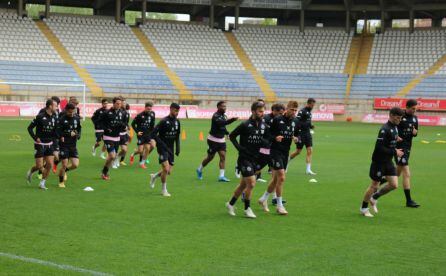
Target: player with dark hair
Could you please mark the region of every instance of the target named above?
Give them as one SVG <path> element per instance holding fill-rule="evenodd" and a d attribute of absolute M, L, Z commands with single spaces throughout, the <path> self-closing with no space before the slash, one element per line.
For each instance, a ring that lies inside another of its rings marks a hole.
<path fill-rule="evenodd" d="M 58 139 L 53 140 L 54 159 L 52 169 L 53 173 L 57 173 L 57 165 L 59 161 L 59 143 Z M 61 102 L 60 98 L 56 96 L 51 96 L 53 97 L 49 98 L 55 102 L 57 106 L 56 110 L 53 114 L 57 124 L 57 122 L 60 115 L 60 102 Z M 38 170 L 38 177 L 41 181 L 42 177 L 42 170 Z M 42 113 L 46 111 L 46 107 L 42 108 L 38 113 Z"/>
<path fill-rule="evenodd" d="M 48 99 L 45 104 L 45 109 L 37 115 L 29 125 L 27 129 L 29 134 L 34 141 L 35 156 L 35 164 L 27 173 L 27 179 L 28 183 L 31 183 L 33 173 L 39 170 L 42 170 L 42 178 L 39 185 L 39 189 L 47 190 L 45 184 L 54 161 L 54 142 L 57 138 L 56 130 L 57 122 L 55 115 L 57 111 L 57 102 L 51 99 Z M 34 128 L 36 129 L 34 134 Z"/>
<path fill-rule="evenodd" d="M 418 208 L 420 205 L 415 202 L 411 197 L 411 182 L 410 184 L 411 173 L 409 167 L 409 161 L 412 145 L 412 139 L 417 136 L 418 132 L 418 119 L 415 113 L 418 105 L 417 101 L 413 99 L 409 99 L 406 103 L 406 107 L 404 111 L 404 114 L 400 123 L 398 126 L 398 131 L 400 139 L 397 144 L 397 148 L 401 148 L 404 152 L 403 156 L 399 157 L 395 159 L 397 166 L 397 172 L 398 176 L 402 175 L 403 181 L 403 186 L 406 199 L 406 207 Z"/>
<path fill-rule="evenodd" d="M 150 137 L 150 135 L 154 128 L 155 124 L 155 112 L 152 111 L 153 106 L 153 102 L 149 101 L 145 103 L 145 109 L 135 117 L 131 124 L 131 125 L 137 136 L 137 147 L 130 157 L 130 165 L 134 164 L 134 156 L 138 154 L 140 155 L 139 166 L 144 169 L 146 169 L 145 163 L 149 154 L 151 153 L 156 146 L 155 140 Z"/>
<path fill-rule="evenodd" d="M 390 110 L 388 122 L 380 128 L 373 152 L 369 175 L 372 181 L 365 193 L 360 211 L 363 216 L 369 217 L 373 217 L 369 210 L 368 205 L 370 203 L 375 214 L 378 213 L 377 202 L 380 197 L 397 188 L 398 184 L 397 172 L 393 160 L 394 157 L 401 158 L 404 154 L 403 150 L 397 148 L 398 134 L 398 129 L 397 127 L 400 123 L 404 113 L 402 109 L 395 107 Z M 383 176 L 387 179 L 388 183 L 380 188 L 379 185 Z"/>
<path fill-rule="evenodd" d="M 112 164 L 116 158 L 117 152 L 119 148 L 120 137 L 120 133 L 124 126 L 124 115 L 121 108 L 122 102 L 122 98 L 116 96 L 113 100 L 113 106 L 108 110 L 101 115 L 99 124 L 100 123 L 104 130 L 103 140 L 106 146 L 108 154 L 102 172 L 102 179 L 106 180 L 110 180 L 109 174 L 109 170 Z"/>
<path fill-rule="evenodd" d="M 290 161 L 300 154 L 305 145 L 307 153 L 306 158 L 306 174 L 313 175 L 317 175 L 311 169 L 312 156 L 313 152 L 313 144 L 311 130 L 314 129 L 314 125 L 312 123 L 312 116 L 311 112 L 315 105 L 316 101 L 314 98 L 309 98 L 305 107 L 299 111 L 296 118 L 297 126 L 299 133 L 298 139 L 296 143 L 296 150 L 290 156 Z"/>
<path fill-rule="evenodd" d="M 227 109 L 225 101 L 219 101 L 217 104 L 217 111 L 213 115 L 211 121 L 211 128 L 208 135 L 207 142 L 208 146 L 207 155 L 200 164 L 196 171 L 198 179 L 202 179 L 203 170 L 214 158 L 216 153 L 218 153 L 220 159 L 219 166 L 220 171 L 218 179 L 219 182 L 229 182 L 230 180 L 225 177 L 226 144 L 225 136 L 229 134 L 226 128 L 226 126 L 234 122 L 238 119 L 236 117 L 228 119 L 225 114 Z"/>
<path fill-rule="evenodd" d="M 59 188 L 65 188 L 65 184 L 67 177 L 66 173 L 75 169 L 79 166 L 79 156 L 77 148 L 77 140 L 79 140 L 81 136 L 81 126 L 80 117 L 76 113 L 75 107 L 72 103 L 68 103 L 65 108 L 65 112 L 59 119 L 56 130 L 58 136 L 60 141 L 60 157 L 62 166 L 59 171 Z M 68 167 L 69 160 L 71 163 L 70 167 Z"/>
<path fill-rule="evenodd" d="M 123 123 L 120 132 L 120 143 L 119 141 L 120 150 L 116 159 L 114 163 L 113 168 L 117 168 L 121 165 L 127 166 L 125 162 L 124 162 L 126 154 L 128 150 L 128 144 L 130 140 L 129 131 L 130 111 L 130 107 L 128 103 L 125 103 L 125 100 L 122 98 L 123 103 L 122 104 Z"/>
<path fill-rule="evenodd" d="M 275 117 L 270 125 L 269 134 L 272 138 L 270 158 L 272 173 L 272 178 L 266 191 L 258 201 L 265 212 L 269 212 L 268 203 L 269 195 L 275 191 L 277 194 L 277 213 L 281 215 L 287 215 L 288 213 L 283 205 L 282 199 L 283 185 L 285 181 L 285 169 L 287 165 L 290 147 L 295 137 L 296 123 L 294 120 L 297 112 L 298 104 L 296 101 L 290 101 L 287 105 L 284 115 L 279 115 Z"/>
<path fill-rule="evenodd" d="M 92 148 L 92 155 L 96 157 L 96 150 L 100 145 L 100 143 L 103 139 L 103 134 L 104 132 L 103 127 L 100 123 L 100 117 L 101 117 L 103 113 L 107 111 L 108 102 L 109 101 L 105 98 L 101 100 L 101 108 L 95 110 L 91 119 L 94 125 L 95 131 L 96 141 Z M 102 149 L 101 158 L 106 160 L 106 152 L 105 143 Z"/>
<path fill-rule="evenodd" d="M 231 216 L 235 216 L 235 209 L 234 205 L 243 192 L 245 193 L 244 206 L 245 206 L 244 211 L 246 217 L 251 218 L 257 218 L 250 207 L 250 202 L 252 195 L 252 191 L 255 186 L 256 180 L 256 171 L 258 167 L 260 149 L 270 142 L 265 140 L 267 126 L 263 120 L 265 106 L 263 102 L 256 101 L 252 104 L 251 109 L 252 114 L 249 119 L 243 122 L 235 129 L 230 133 L 229 137 L 239 154 L 237 164 L 241 171 L 242 177 L 239 184 L 234 192 L 230 201 L 226 203 L 226 205 L 228 212 Z M 240 136 L 239 141 L 236 139 Z"/>
<path fill-rule="evenodd" d="M 156 173 L 150 175 L 150 186 L 153 190 L 157 178 L 160 177 L 162 184 L 162 196 L 169 197 L 171 196 L 167 189 L 167 176 L 171 174 L 174 164 L 174 154 L 179 157 L 180 151 L 180 137 L 181 129 L 180 122 L 177 117 L 180 109 L 180 105 L 176 103 L 172 103 L 170 106 L 170 111 L 169 115 L 162 119 L 155 127 L 150 136 L 156 141 L 157 151 L 159 155 L 159 162 L 161 165 L 161 170 Z"/>

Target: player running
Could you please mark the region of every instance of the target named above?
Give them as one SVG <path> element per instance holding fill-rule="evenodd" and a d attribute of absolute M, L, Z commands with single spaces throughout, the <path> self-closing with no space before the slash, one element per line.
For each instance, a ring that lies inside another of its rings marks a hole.
<path fill-rule="evenodd" d="M 124 121 L 123 119 L 124 115 L 121 108 L 122 102 L 122 98 L 116 96 L 113 100 L 113 105 L 108 111 L 104 112 L 100 118 L 100 124 L 103 126 L 104 130 L 103 140 L 107 150 L 108 154 L 103 168 L 101 177 L 105 180 L 109 180 L 109 170 L 116 157 L 119 146 L 120 138 L 120 133 L 124 126 Z"/>
<path fill-rule="evenodd" d="M 108 101 L 107 99 L 102 99 L 101 104 L 102 106 L 94 112 L 92 117 L 91 118 L 92 121 L 94 125 L 95 131 L 96 141 L 92 148 L 92 155 L 96 157 L 96 150 L 100 145 L 100 143 L 103 139 L 103 134 L 104 132 L 103 127 L 100 123 L 100 117 L 101 117 L 103 113 L 107 111 Z M 101 158 L 106 160 L 106 152 L 105 143 L 102 148 Z"/>
<path fill-rule="evenodd" d="M 219 182 L 229 182 L 230 180 L 225 177 L 225 169 L 226 149 L 226 145 L 225 136 L 229 134 L 226 128 L 226 126 L 235 122 L 238 118 L 234 117 L 234 118 L 227 119 L 227 116 L 225 115 L 227 107 L 225 101 L 219 101 L 217 104 L 217 111 L 213 114 L 211 122 L 211 128 L 208 135 L 207 142 L 208 146 L 207 155 L 204 159 L 199 166 L 196 171 L 198 179 L 202 180 L 203 169 L 212 161 L 216 153 L 218 153 L 220 159 L 219 166 L 220 171 L 218 179 Z"/>
<path fill-rule="evenodd" d="M 55 115 L 57 111 L 57 102 L 49 98 L 46 102 L 44 111 L 39 113 L 29 125 L 27 129 L 29 134 L 34 141 L 35 155 L 35 164 L 27 173 L 27 181 L 30 185 L 32 179 L 32 175 L 38 170 L 42 170 L 42 178 L 38 187 L 43 190 L 47 190 L 45 183 L 48 177 L 50 171 L 53 166 L 54 158 L 54 142 L 57 138 L 56 131 L 57 121 Z M 34 134 L 34 128 L 36 129 Z"/>
<path fill-rule="evenodd" d="M 62 166 L 59 171 L 59 188 L 65 188 L 65 183 L 67 179 L 66 173 L 75 169 L 79 166 L 79 156 L 77 148 L 77 140 L 79 140 L 81 136 L 81 128 L 80 117 L 76 113 L 76 107 L 71 103 L 67 103 L 64 114 L 60 117 L 57 126 L 56 131 L 60 141 L 60 157 Z M 71 161 L 71 165 L 68 168 L 68 162 Z"/>
<path fill-rule="evenodd" d="M 417 107 L 417 101 L 413 99 L 409 99 L 406 103 L 406 108 L 404 114 L 400 123 L 398 126 L 398 132 L 401 139 L 397 144 L 397 148 L 403 149 L 404 155 L 401 157 L 395 159 L 397 166 L 397 172 L 398 176 L 402 175 L 403 179 L 403 186 L 406 199 L 406 207 L 417 208 L 421 206 L 415 202 L 411 197 L 410 189 L 411 189 L 410 179 L 411 175 L 409 167 L 409 161 L 412 144 L 412 139 L 417 136 L 418 132 L 418 119 L 415 114 Z"/>
<path fill-rule="evenodd" d="M 131 125 L 133 129 L 137 135 L 137 147 L 130 157 L 130 165 L 134 164 L 134 159 L 135 155 L 140 155 L 139 166 L 144 169 L 147 168 L 145 164 L 149 154 L 152 152 L 156 145 L 155 140 L 150 137 L 150 135 L 154 128 L 155 124 L 155 113 L 156 112 L 152 111 L 153 106 L 153 102 L 150 101 L 145 103 L 145 110 L 137 115 L 132 122 Z"/>
<path fill-rule="evenodd" d="M 156 180 L 159 176 L 161 178 L 162 186 L 162 195 L 169 198 L 171 195 L 167 189 L 167 176 L 171 174 L 174 164 L 174 151 L 176 156 L 179 156 L 180 152 L 180 137 L 181 129 L 180 122 L 177 118 L 180 110 L 180 105 L 176 103 L 172 103 L 170 106 L 170 114 L 159 122 L 155 127 L 150 136 L 155 139 L 159 156 L 159 162 L 161 165 L 161 170 L 156 173 L 150 175 L 150 188 L 154 189 Z"/>
<path fill-rule="evenodd" d="M 245 193 L 244 206 L 244 212 L 246 217 L 251 218 L 257 218 L 250 207 L 250 202 L 252 195 L 252 191 L 255 186 L 256 180 L 255 176 L 259 161 L 259 154 L 260 150 L 264 145 L 270 142 L 265 140 L 266 129 L 267 127 L 265 123 L 262 119 L 264 114 L 265 108 L 264 103 L 256 101 L 252 104 L 251 108 L 252 114 L 249 119 L 241 123 L 235 130 L 230 133 L 229 137 L 239 154 L 237 164 L 241 171 L 242 177 L 239 184 L 234 192 L 230 201 L 226 203 L 228 213 L 232 216 L 236 215 L 234 205 L 243 192 Z M 240 136 L 239 141 L 237 141 L 237 136 Z"/>
<path fill-rule="evenodd" d="M 398 186 L 397 172 L 394 164 L 392 160 L 394 157 L 401 158 L 404 154 L 403 150 L 397 148 L 398 132 L 397 126 L 399 125 L 404 113 L 400 108 L 395 107 L 390 110 L 389 117 L 389 121 L 381 127 L 378 136 L 373 153 L 369 176 L 373 180 L 365 193 L 360 211 L 361 214 L 367 217 L 373 217 L 369 210 L 368 205 L 370 201 L 374 213 L 378 213 L 377 202 L 380 197 L 397 188 Z M 378 190 L 380 182 L 382 177 L 386 177 L 388 184 L 384 185 Z"/>
<path fill-rule="evenodd" d="M 128 145 L 130 140 L 129 131 L 130 111 L 130 107 L 121 97 L 122 101 L 122 106 L 121 110 L 123 115 L 122 119 L 123 123 L 120 130 L 120 140 L 119 142 L 120 150 L 115 159 L 113 166 L 114 169 L 116 169 L 121 165 L 125 166 L 128 165 L 124 162 L 126 154 L 128 150 Z"/>
<path fill-rule="evenodd" d="M 279 115 L 275 117 L 270 125 L 269 134 L 272 138 L 271 151 L 271 157 L 272 178 L 266 191 L 258 201 L 265 212 L 269 212 L 268 203 L 268 198 L 271 193 L 276 192 L 277 196 L 277 208 L 276 210 L 279 215 L 287 215 L 288 213 L 284 207 L 282 201 L 283 185 L 285 181 L 285 168 L 287 167 L 289 152 L 291 144 L 295 137 L 296 124 L 295 119 L 297 111 L 298 105 L 297 101 L 290 101 L 287 105 L 286 111 L 284 115 Z"/>
<path fill-rule="evenodd" d="M 296 118 L 297 122 L 297 128 L 299 129 L 299 133 L 298 140 L 296 144 L 296 150 L 290 156 L 290 161 L 300 154 L 304 146 L 306 147 L 306 153 L 307 151 L 306 160 L 306 174 L 313 175 L 317 175 L 311 169 L 312 156 L 313 152 L 313 144 L 311 130 L 314 129 L 314 125 L 312 125 L 312 116 L 311 112 L 316 102 L 315 98 L 309 98 L 305 107 L 299 111 Z"/>

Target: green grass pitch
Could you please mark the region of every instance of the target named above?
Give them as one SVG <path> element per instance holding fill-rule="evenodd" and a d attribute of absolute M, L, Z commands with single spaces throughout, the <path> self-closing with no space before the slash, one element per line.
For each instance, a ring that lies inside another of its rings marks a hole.
<path fill-rule="evenodd" d="M 369 183 L 368 173 L 371 154 L 379 126 L 350 123 L 316 123 L 314 166 L 318 183 L 309 183 L 309 177 L 305 175 L 304 155 L 292 162 L 287 177 L 284 196 L 287 200 L 288 217 L 280 217 L 274 213 L 264 214 L 255 202 L 265 189 L 266 184 L 258 183 L 254 193 L 253 209 L 259 218 L 255 220 L 244 219 L 242 203 L 238 202 L 238 217 L 229 217 L 224 206 L 237 184 L 233 171 L 236 155 L 233 145 L 228 144 L 227 175 L 232 181 L 228 183 L 217 183 L 218 169 L 216 159 L 205 169 L 203 181 L 196 180 L 195 169 L 206 153 L 206 144 L 198 139 L 199 131 L 207 132 L 210 122 L 206 120 L 181 120 L 188 138 L 182 143 L 182 154 L 177 158 L 173 175 L 167 181 L 172 198 L 161 198 L 159 181 L 154 191 L 148 188 L 148 174 L 159 169 L 156 151 L 151 156 L 148 170 L 139 169 L 136 165 L 111 171 L 111 180 L 106 182 L 99 179 L 104 160 L 89 154 L 95 137 L 89 120 L 83 124 L 83 136 L 79 144 L 81 158 L 80 169 L 70 172 L 66 190 L 57 188 L 57 177 L 51 173 L 47 191 L 37 190 L 37 177 L 30 186 L 25 183 L 25 173 L 33 162 L 33 144 L 26 131 L 29 120 L 5 119 L 0 121 L 0 252 L 117 275 L 162 274 L 203 274 L 212 275 L 245 274 L 294 275 L 304 274 L 437 275 L 446 274 L 446 213 L 444 209 L 446 194 L 446 145 L 433 142 L 446 137 L 445 128 L 421 127 L 420 134 L 415 140 L 411 158 L 413 181 L 413 197 L 423 206 L 418 209 L 404 208 L 404 196 L 401 188 L 380 200 L 380 212 L 373 220 L 359 216 L 359 209 L 363 193 Z M 9 258 L 0 255 L 0 275 L 46 274 L 79 274 L 74 271 L 66 271 L 44 265 Z M 85 186 L 93 187 L 95 192 L 83 192 Z M 428 140 L 430 144 L 423 144 L 420 140 Z"/>

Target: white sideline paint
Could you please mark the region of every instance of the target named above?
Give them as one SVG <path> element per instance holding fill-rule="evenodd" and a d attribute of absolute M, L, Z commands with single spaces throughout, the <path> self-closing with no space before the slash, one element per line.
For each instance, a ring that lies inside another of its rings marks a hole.
<path fill-rule="evenodd" d="M 58 264 L 53 262 L 46 261 L 38 259 L 21 256 L 8 253 L 0 252 L 0 256 L 15 260 L 19 260 L 25 262 L 43 265 L 46 266 L 55 267 L 59 269 L 72 271 L 82 273 L 101 276 L 112 275 L 112 274 L 105 273 L 86 269 L 81 268 L 69 265 L 62 264 Z"/>

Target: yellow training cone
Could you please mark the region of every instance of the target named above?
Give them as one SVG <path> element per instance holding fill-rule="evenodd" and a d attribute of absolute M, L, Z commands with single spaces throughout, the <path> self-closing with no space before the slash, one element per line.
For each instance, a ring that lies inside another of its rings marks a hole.
<path fill-rule="evenodd" d="M 186 140 L 186 132 L 184 129 L 181 134 L 181 138 L 182 140 Z"/>
<path fill-rule="evenodd" d="M 421 143 L 425 144 L 429 144 L 431 142 L 424 140 L 422 140 Z"/>

